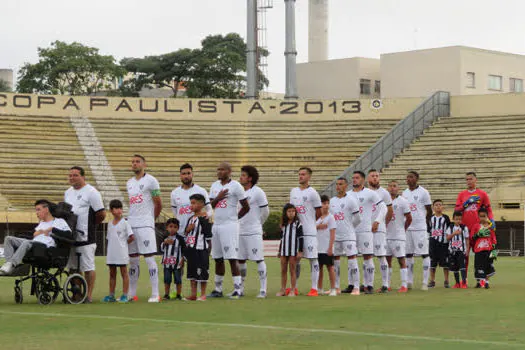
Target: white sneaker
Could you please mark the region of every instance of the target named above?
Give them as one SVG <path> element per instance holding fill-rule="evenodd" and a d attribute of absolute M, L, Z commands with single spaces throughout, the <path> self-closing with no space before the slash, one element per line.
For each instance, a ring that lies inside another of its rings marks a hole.
<path fill-rule="evenodd" d="M 428 291 L 428 289 L 429 289 L 427 284 L 423 284 L 421 288 L 422 291 Z"/>
<path fill-rule="evenodd" d="M 153 296 L 148 299 L 148 303 L 159 303 L 160 301 L 160 296 Z"/>
<path fill-rule="evenodd" d="M 11 274 L 14 269 L 15 266 L 10 262 L 6 262 L 0 269 L 0 273 L 3 275 L 7 275 Z"/>
<path fill-rule="evenodd" d="M 260 292 L 257 296 L 257 298 L 262 299 L 266 298 L 266 292 L 264 291 L 260 291 Z"/>
<path fill-rule="evenodd" d="M 330 291 L 328 295 L 331 296 L 337 296 L 337 293 L 335 289 L 334 289 L 330 290 Z"/>

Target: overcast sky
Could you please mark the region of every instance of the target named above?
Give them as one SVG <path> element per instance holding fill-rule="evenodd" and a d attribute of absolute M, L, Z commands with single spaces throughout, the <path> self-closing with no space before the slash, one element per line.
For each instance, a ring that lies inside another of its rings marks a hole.
<path fill-rule="evenodd" d="M 147 55 L 167 53 L 184 47 L 197 48 L 201 39 L 209 34 L 237 32 L 246 37 L 246 0 L 240 0 L 64 0 L 0 0 L 0 68 L 18 69 L 24 62 L 37 62 L 37 47 L 47 47 L 53 40 L 76 41 L 99 48 L 103 54 L 112 54 L 119 60 L 124 57 L 141 57 Z M 329 53 L 330 58 L 339 58 L 359 56 L 379 58 L 381 53 L 454 45 L 462 45 L 525 54 L 525 0 L 330 0 Z M 269 78 L 271 83 L 269 90 L 275 92 L 284 92 L 284 0 L 273 0 L 274 8 L 268 11 Z M 297 37 L 298 63 L 307 61 L 308 0 L 297 0 Z"/>

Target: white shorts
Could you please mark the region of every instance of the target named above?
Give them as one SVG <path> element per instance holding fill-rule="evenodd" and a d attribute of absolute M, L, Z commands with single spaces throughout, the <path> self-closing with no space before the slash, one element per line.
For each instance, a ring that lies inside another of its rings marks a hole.
<path fill-rule="evenodd" d="M 237 260 L 239 252 L 239 223 L 230 223 L 228 224 L 223 224 L 219 225 L 215 224 L 212 227 L 212 248 L 211 255 L 213 259 Z"/>
<path fill-rule="evenodd" d="M 373 255 L 374 251 L 373 242 L 374 238 L 373 237 L 374 234 L 371 232 L 362 232 L 360 233 L 356 233 L 356 237 L 357 247 L 358 252 L 363 255 Z"/>
<path fill-rule="evenodd" d="M 406 233 L 407 237 L 406 244 L 406 255 L 415 255 L 420 256 L 425 255 L 429 255 L 429 236 L 426 230 L 408 230 Z"/>
<path fill-rule="evenodd" d="M 345 256 L 349 257 L 357 255 L 357 248 L 356 241 L 352 241 L 349 240 L 345 241 L 335 241 L 334 244 L 334 256 Z"/>
<path fill-rule="evenodd" d="M 317 237 L 315 236 L 303 236 L 303 258 L 312 259 L 318 259 L 318 244 Z"/>
<path fill-rule="evenodd" d="M 387 250 L 387 248 L 386 233 L 382 232 L 377 232 L 372 235 L 374 235 L 373 239 L 374 243 L 374 255 L 378 257 L 381 257 L 386 256 Z"/>
<path fill-rule="evenodd" d="M 387 248 L 386 250 L 387 256 L 393 256 L 396 258 L 402 258 L 406 256 L 405 248 L 406 246 L 406 242 L 402 240 L 392 240 L 388 239 L 387 242 Z"/>
<path fill-rule="evenodd" d="M 153 254 L 157 253 L 157 244 L 156 240 L 155 229 L 151 227 L 144 227 L 136 228 L 132 227 L 132 231 L 134 235 L 134 240 L 128 245 L 128 249 L 129 255 L 135 254 L 146 255 Z"/>
<path fill-rule="evenodd" d="M 74 247 L 70 249 L 70 255 L 67 266 L 68 269 L 77 270 L 81 272 L 91 271 L 95 271 L 95 253 L 97 245 L 95 244 L 91 244 L 89 245 Z M 77 252 L 81 254 L 80 259 L 80 267 L 78 258 L 76 254 Z"/>
<path fill-rule="evenodd" d="M 239 260 L 243 260 L 260 261 L 264 260 L 263 238 L 262 234 L 255 234 L 251 235 L 239 235 Z"/>

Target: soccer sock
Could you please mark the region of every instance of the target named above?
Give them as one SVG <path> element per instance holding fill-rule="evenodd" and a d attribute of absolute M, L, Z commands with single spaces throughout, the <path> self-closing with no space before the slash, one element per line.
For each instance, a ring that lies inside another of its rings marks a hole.
<path fill-rule="evenodd" d="M 423 283 L 424 285 L 428 285 L 428 282 L 430 274 L 430 266 L 431 262 L 430 261 L 430 257 L 426 257 L 424 258 L 423 259 Z"/>
<path fill-rule="evenodd" d="M 319 266 L 318 259 L 310 259 L 311 275 L 312 289 L 318 290 L 317 289 L 318 282 L 319 276 Z"/>
<path fill-rule="evenodd" d="M 465 269 L 461 269 L 460 272 L 461 272 L 461 276 L 462 282 L 464 282 L 465 284 L 467 277 L 467 270 Z M 459 279 L 459 276 L 458 277 Z"/>
<path fill-rule="evenodd" d="M 365 262 L 367 264 L 368 278 L 368 283 L 365 285 L 373 287 L 374 283 L 375 275 L 375 268 L 374 263 L 372 259 L 365 260 Z"/>
<path fill-rule="evenodd" d="M 458 284 L 460 283 L 459 275 L 459 272 L 458 271 L 454 271 L 454 277 L 457 285 Z"/>
<path fill-rule="evenodd" d="M 158 267 L 154 256 L 149 256 L 151 257 L 146 257 L 145 260 L 148 266 L 150 280 L 151 286 L 151 296 L 154 297 L 158 297 L 159 295 L 158 280 Z"/>
<path fill-rule="evenodd" d="M 257 266 L 258 268 L 258 272 L 260 283 L 260 291 L 262 291 L 266 292 L 267 290 L 267 268 L 265 262 L 266 261 L 260 261 Z"/>
<path fill-rule="evenodd" d="M 408 269 L 406 268 L 401 268 L 400 270 L 401 286 L 406 288 L 407 286 L 407 279 Z"/>
<path fill-rule="evenodd" d="M 392 276 L 393 270 L 390 266 L 388 269 L 388 285 L 386 286 L 391 287 Z"/>
<path fill-rule="evenodd" d="M 381 271 L 382 280 L 383 286 L 384 286 L 388 287 L 389 283 L 389 271 L 388 264 L 386 258 L 387 257 L 380 257 L 379 259 Z"/>
<path fill-rule="evenodd" d="M 137 257 L 130 257 L 129 262 L 130 260 L 129 267 L 129 285 L 128 296 L 130 299 L 136 296 L 137 287 L 140 271 L 139 262 L 140 264 L 140 259 L 137 255 Z"/>
<path fill-rule="evenodd" d="M 233 281 L 234 288 L 234 292 L 236 292 L 240 295 L 242 291 L 241 289 L 242 287 L 242 278 L 239 274 L 239 276 L 234 276 L 232 277 Z"/>
<path fill-rule="evenodd" d="M 223 289 L 223 283 L 224 277 L 225 276 L 215 275 L 215 291 L 222 293 Z"/>
<path fill-rule="evenodd" d="M 341 260 L 335 260 L 334 263 L 335 281 L 335 288 L 338 289 L 340 288 L 340 270 Z"/>
<path fill-rule="evenodd" d="M 414 258 L 412 257 L 408 258 L 407 256 L 406 260 L 407 268 L 407 283 L 409 284 L 413 284 L 413 280 L 414 262 Z"/>
<path fill-rule="evenodd" d="M 366 260 L 363 260 L 362 270 L 363 272 L 363 284 L 366 288 L 369 278 L 369 273 L 367 269 L 367 265 Z"/>
<path fill-rule="evenodd" d="M 359 288 L 360 284 L 360 276 L 357 259 L 351 259 L 349 260 L 348 261 L 348 276 L 349 284 L 353 285 L 355 289 L 356 288 Z"/>
<path fill-rule="evenodd" d="M 241 280 L 241 284 L 240 289 L 243 294 L 244 292 L 244 285 L 247 273 L 247 264 L 246 262 L 242 264 L 240 262 L 239 264 Z"/>

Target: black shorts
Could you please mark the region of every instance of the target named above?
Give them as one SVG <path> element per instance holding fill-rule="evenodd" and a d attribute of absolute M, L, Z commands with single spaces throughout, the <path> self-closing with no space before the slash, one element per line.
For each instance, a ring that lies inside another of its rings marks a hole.
<path fill-rule="evenodd" d="M 203 282 L 208 281 L 209 277 L 209 255 L 207 250 L 186 249 L 185 253 L 187 261 L 187 279 L 192 280 Z"/>
<path fill-rule="evenodd" d="M 324 253 L 319 253 L 318 256 L 318 261 L 320 266 L 324 266 L 322 265 L 329 266 L 333 266 L 334 264 L 334 257 Z"/>
<path fill-rule="evenodd" d="M 107 264 L 108 267 L 122 267 L 127 266 L 127 264 Z"/>
<path fill-rule="evenodd" d="M 454 251 L 449 254 L 449 260 L 448 258 L 449 268 L 451 272 L 458 272 L 465 269 L 466 268 L 466 264 L 465 253 L 461 251 Z"/>
<path fill-rule="evenodd" d="M 429 243 L 429 253 L 431 261 L 431 268 L 436 268 L 438 265 L 444 268 L 448 268 L 448 262 L 449 248 L 448 243 L 440 243 L 434 239 L 430 238 Z"/>
<path fill-rule="evenodd" d="M 490 251 L 482 251 L 475 254 L 475 260 L 474 264 L 475 268 L 475 279 L 484 279 L 493 275 L 495 271 L 492 259 L 490 259 Z"/>
<path fill-rule="evenodd" d="M 165 265 L 164 270 L 164 283 L 167 284 L 171 284 L 172 282 L 172 276 L 173 278 L 174 284 L 177 285 L 182 284 L 182 279 L 183 271 L 182 269 L 178 269 L 175 267 L 166 267 Z"/>

